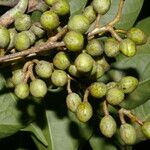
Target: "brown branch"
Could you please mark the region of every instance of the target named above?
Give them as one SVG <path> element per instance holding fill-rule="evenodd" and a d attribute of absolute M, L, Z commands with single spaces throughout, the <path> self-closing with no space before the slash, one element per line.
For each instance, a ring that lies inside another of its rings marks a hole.
<path fill-rule="evenodd" d="M 109 115 L 108 106 L 107 101 L 106 103 L 106 99 L 103 103 L 103 111 L 106 116 Z"/>
<path fill-rule="evenodd" d="M 84 94 L 83 101 L 86 102 L 88 101 L 89 91 L 89 89 L 87 88 Z"/>

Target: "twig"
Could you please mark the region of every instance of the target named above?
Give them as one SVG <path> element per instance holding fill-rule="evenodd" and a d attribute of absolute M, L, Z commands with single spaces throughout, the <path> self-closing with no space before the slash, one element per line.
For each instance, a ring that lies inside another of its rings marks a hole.
<path fill-rule="evenodd" d="M 119 110 L 119 115 L 121 123 L 121 124 L 125 124 L 126 122 L 124 118 L 124 112 L 123 114 L 122 109 Z"/>
<path fill-rule="evenodd" d="M 69 75 L 68 76 L 68 77 L 67 90 L 68 94 L 72 93 L 71 86 L 71 79 Z"/>
<path fill-rule="evenodd" d="M 89 89 L 87 88 L 84 94 L 83 101 L 86 102 L 88 101 L 89 91 Z"/>
<path fill-rule="evenodd" d="M 103 111 L 105 115 L 105 116 L 109 115 L 108 106 L 106 100 L 103 102 Z"/>

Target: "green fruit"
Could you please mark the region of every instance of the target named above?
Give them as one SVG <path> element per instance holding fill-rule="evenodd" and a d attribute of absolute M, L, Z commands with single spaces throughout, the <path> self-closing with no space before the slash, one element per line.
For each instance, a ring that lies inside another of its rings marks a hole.
<path fill-rule="evenodd" d="M 117 82 L 112 82 L 114 81 L 110 82 L 106 84 L 106 85 L 108 91 L 109 89 L 117 87 L 118 83 L 117 85 Z"/>
<path fill-rule="evenodd" d="M 72 31 L 71 31 L 67 33 L 64 38 L 64 42 L 68 50 L 76 52 L 77 51 L 78 51 L 82 50 L 84 43 L 84 39 L 82 34 L 78 32 Z"/>
<path fill-rule="evenodd" d="M 91 104 L 88 102 L 83 102 L 79 104 L 76 111 L 77 118 L 82 122 L 86 122 L 91 118 L 93 114 L 93 110 Z"/>
<path fill-rule="evenodd" d="M 115 134 L 117 127 L 116 123 L 113 117 L 109 115 L 108 115 L 104 117 L 103 117 L 100 122 L 99 126 L 100 130 L 104 136 L 108 137 L 109 138 L 110 138 Z"/>
<path fill-rule="evenodd" d="M 42 12 L 38 10 L 36 10 L 32 12 L 31 17 L 32 22 L 40 22 L 40 17 L 41 19 Z"/>
<path fill-rule="evenodd" d="M 75 77 L 80 77 L 80 74 L 75 65 L 70 65 L 68 69 L 68 71 L 70 74 L 71 75 Z"/>
<path fill-rule="evenodd" d="M 6 29 L 8 28 L 2 27 L 4 26 L 0 25 L 0 37 L 1 35 L 0 42 L 0 48 L 6 48 L 8 45 L 10 41 L 10 35 L 9 30 Z"/>
<path fill-rule="evenodd" d="M 17 85 L 16 86 L 14 91 L 17 97 L 21 99 L 26 99 L 29 95 L 29 87 L 27 83 L 22 83 L 24 82 L 21 83 Z"/>
<path fill-rule="evenodd" d="M 100 98 L 104 96 L 105 96 L 106 92 L 106 85 L 104 83 L 100 82 L 96 82 L 92 84 L 89 89 L 90 91 L 91 96 L 95 97 L 96 98 Z"/>
<path fill-rule="evenodd" d="M 96 74 L 95 75 L 96 79 L 98 79 L 104 75 L 104 71 L 105 72 L 103 67 L 99 64 L 97 64 Z"/>
<path fill-rule="evenodd" d="M 90 23 L 88 19 L 88 18 L 83 15 L 79 14 L 80 15 L 75 15 L 72 17 L 70 19 L 68 23 L 68 28 L 71 30 L 82 33 L 85 33 L 88 29 L 90 25 Z"/>
<path fill-rule="evenodd" d="M 59 18 L 57 14 L 51 11 L 47 11 L 45 12 L 41 15 L 40 22 L 44 29 L 48 30 L 52 30 L 58 27 L 59 25 Z"/>
<path fill-rule="evenodd" d="M 50 78 L 53 70 L 53 68 L 52 64 L 47 61 L 42 60 L 40 61 L 39 61 L 35 67 L 35 71 L 38 76 L 42 78 Z"/>
<path fill-rule="evenodd" d="M 99 60 L 97 60 L 97 64 L 101 65 L 104 70 L 104 71 L 108 71 L 110 68 L 110 66 L 106 60 L 104 56 L 103 58 L 102 58 Z"/>
<path fill-rule="evenodd" d="M 29 15 L 25 14 L 20 14 L 22 15 L 18 15 L 15 19 L 14 25 L 15 25 L 16 30 L 20 31 L 24 31 L 29 29 L 31 26 L 32 21 L 31 23 L 31 17 Z"/>
<path fill-rule="evenodd" d="M 136 133 L 135 128 L 131 125 L 127 123 L 123 124 L 122 124 L 120 128 L 120 136 L 124 143 L 128 145 L 132 145 L 135 144 L 136 140 Z"/>
<path fill-rule="evenodd" d="M 8 78 L 6 81 L 6 88 L 14 88 L 15 87 L 13 81 L 12 83 L 12 78 Z"/>
<path fill-rule="evenodd" d="M 144 32 L 138 28 L 134 28 L 136 27 L 132 28 L 128 31 L 127 36 L 127 37 L 133 41 L 137 44 L 142 44 L 146 43 L 147 39 L 147 38 Z"/>
<path fill-rule="evenodd" d="M 110 38 L 106 40 L 105 43 L 104 48 L 105 54 L 109 57 L 116 57 L 119 53 L 119 43 L 116 39 L 112 38 Z"/>
<path fill-rule="evenodd" d="M 52 73 L 51 78 L 51 80 L 54 85 L 59 87 L 60 86 L 61 87 L 67 84 L 68 78 L 66 72 L 61 70 L 56 70 Z"/>
<path fill-rule="evenodd" d="M 79 54 L 77 58 L 75 60 L 75 65 L 78 71 L 85 73 L 90 72 L 92 70 L 94 61 L 92 57 L 89 55 L 85 53 L 80 53 L 82 54 Z"/>
<path fill-rule="evenodd" d="M 32 95 L 33 96 L 39 98 L 41 98 L 45 96 L 47 92 L 47 88 L 46 84 L 43 80 L 39 79 L 37 79 L 33 80 L 30 84 L 30 92 Z"/>
<path fill-rule="evenodd" d="M 15 38 L 15 47 L 18 51 L 22 51 L 29 48 L 31 44 L 30 39 L 26 33 L 25 32 L 25 31 L 18 33 Z"/>
<path fill-rule="evenodd" d="M 67 0 L 58 0 L 57 2 L 53 4 L 52 9 L 53 11 L 59 15 L 65 15 L 69 13 L 70 9 L 70 8 L 69 4 Z"/>
<path fill-rule="evenodd" d="M 66 101 L 68 109 L 73 112 L 76 112 L 78 106 L 81 102 L 81 98 L 78 94 L 74 93 L 72 93 L 68 94 L 68 96 L 66 97 Z"/>
<path fill-rule="evenodd" d="M 120 51 L 126 56 L 131 57 L 135 55 L 136 53 L 136 46 L 134 42 L 132 40 L 128 39 L 125 39 L 121 41 L 120 44 Z"/>
<path fill-rule="evenodd" d="M 93 77 L 96 73 L 97 68 L 97 64 L 94 60 L 93 62 L 93 66 L 92 69 L 90 73 L 90 77 L 91 75 Z"/>
<path fill-rule="evenodd" d="M 64 52 L 58 52 L 55 56 L 53 60 L 53 62 L 54 66 L 61 70 L 63 70 L 67 69 L 70 65 L 70 61 L 68 55 Z"/>
<path fill-rule="evenodd" d="M 57 2 L 59 0 L 44 0 L 46 4 L 50 6 Z"/>
<path fill-rule="evenodd" d="M 87 7 L 86 7 L 83 13 L 83 15 L 87 17 L 90 23 L 92 23 L 96 18 L 96 14 L 94 10 L 92 5 L 91 5 Z"/>
<path fill-rule="evenodd" d="M 150 139 L 150 122 L 144 122 L 144 124 L 142 126 L 142 131 L 146 138 Z"/>
<path fill-rule="evenodd" d="M 104 15 L 106 12 L 107 14 L 107 12 L 109 9 L 111 5 L 111 0 L 93 0 L 93 2 L 92 3 L 94 8 L 96 12 L 102 15 Z"/>
<path fill-rule="evenodd" d="M 103 50 L 102 43 L 96 39 L 92 39 L 94 40 L 89 41 L 86 47 L 86 49 L 87 53 L 91 55 L 92 56 L 100 56 L 103 52 Z"/>
<path fill-rule="evenodd" d="M 26 33 L 30 40 L 30 44 L 33 45 L 35 43 L 36 39 L 36 37 L 34 33 L 30 30 L 26 31 L 23 31 Z"/>
<path fill-rule="evenodd" d="M 116 87 L 109 89 L 106 94 L 106 99 L 108 102 L 109 103 L 113 105 L 117 105 L 121 103 L 124 99 L 125 96 L 122 90 Z"/>
<path fill-rule="evenodd" d="M 129 76 L 125 76 L 127 77 L 123 77 L 120 81 L 118 85 L 120 89 L 121 88 L 122 89 L 124 93 L 129 93 L 133 92 L 138 85 L 138 81 L 135 77 Z"/>

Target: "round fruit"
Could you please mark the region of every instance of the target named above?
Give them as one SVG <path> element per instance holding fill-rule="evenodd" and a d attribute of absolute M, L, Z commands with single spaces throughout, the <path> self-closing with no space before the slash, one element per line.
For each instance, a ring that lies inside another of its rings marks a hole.
<path fill-rule="evenodd" d="M 117 82 L 112 82 L 114 81 L 110 82 L 106 84 L 106 85 L 108 91 L 109 89 L 117 87 L 118 83 L 117 85 Z"/>
<path fill-rule="evenodd" d="M 29 31 L 23 31 L 26 33 L 30 40 L 30 44 L 33 45 L 34 44 L 36 40 L 36 36 L 35 35 L 32 31 L 28 30 Z"/>
<path fill-rule="evenodd" d="M 122 124 L 120 128 L 120 136 L 124 143 L 128 145 L 133 145 L 136 141 L 136 133 L 135 128 L 131 125 L 127 123 L 123 124 Z"/>
<path fill-rule="evenodd" d="M 59 69 L 63 70 L 67 69 L 70 65 L 70 61 L 68 55 L 64 52 L 58 52 L 55 56 L 53 60 L 53 62 L 54 66 L 58 68 Z"/>
<path fill-rule="evenodd" d="M 101 65 L 104 70 L 105 71 L 109 70 L 110 66 L 104 56 L 103 58 L 102 58 L 99 60 L 97 60 L 97 64 Z"/>
<path fill-rule="evenodd" d="M 115 134 L 117 127 L 116 123 L 113 117 L 109 115 L 108 115 L 104 117 L 103 117 L 100 122 L 99 126 L 100 130 L 104 136 L 108 137 L 109 138 L 110 138 Z"/>
<path fill-rule="evenodd" d="M 0 36 L 1 34 L 0 43 L 0 48 L 6 48 L 8 45 L 10 41 L 10 34 L 8 30 L 6 29 L 8 28 L 6 28 L 1 25 L 0 26 Z"/>
<path fill-rule="evenodd" d="M 46 4 L 50 6 L 57 2 L 59 0 L 44 0 Z"/>
<path fill-rule="evenodd" d="M 35 71 L 38 76 L 42 78 L 50 78 L 51 74 L 52 74 L 53 68 L 52 64 L 47 61 L 42 60 L 40 61 L 39 61 L 35 67 Z"/>
<path fill-rule="evenodd" d="M 94 40 L 89 41 L 86 47 L 87 53 L 91 55 L 92 56 L 100 56 L 103 52 L 103 50 L 102 43 L 96 39 L 92 39 Z"/>
<path fill-rule="evenodd" d="M 14 25 L 15 25 L 16 30 L 20 31 L 24 31 L 29 29 L 31 26 L 31 22 L 32 24 L 30 16 L 25 14 L 20 14 L 22 15 L 18 15 L 15 19 Z"/>
<path fill-rule="evenodd" d="M 65 85 L 66 83 L 67 85 L 68 78 L 66 72 L 61 70 L 56 70 L 52 73 L 51 78 L 51 80 L 54 85 L 56 86 L 60 86 L 61 87 Z"/>
<path fill-rule="evenodd" d="M 104 69 L 101 65 L 97 63 L 97 67 L 95 76 L 96 78 L 97 79 L 98 79 L 104 75 Z"/>
<path fill-rule="evenodd" d="M 30 92 L 34 97 L 41 98 L 45 96 L 47 92 L 47 88 L 46 84 L 43 80 L 39 79 L 37 79 L 33 80 L 30 84 Z"/>
<path fill-rule="evenodd" d="M 80 15 L 75 15 L 72 17 L 70 19 L 68 23 L 68 28 L 71 30 L 82 33 L 85 33 L 88 29 L 90 25 L 90 23 L 87 17 L 83 15 L 79 14 Z"/>
<path fill-rule="evenodd" d="M 104 96 L 105 96 L 106 92 L 106 85 L 104 83 L 100 82 L 96 82 L 92 84 L 89 89 L 90 90 L 90 94 L 94 97 L 96 98 L 100 98 Z"/>
<path fill-rule="evenodd" d="M 15 47 L 18 51 L 22 51 L 29 48 L 31 44 L 30 39 L 26 33 L 25 32 L 25 31 L 18 33 L 15 38 Z"/>
<path fill-rule="evenodd" d="M 59 25 L 59 18 L 57 14 L 52 11 L 47 11 L 45 12 L 41 15 L 40 22 L 44 29 L 48 30 L 52 30 L 58 27 Z"/>
<path fill-rule="evenodd" d="M 75 77 L 79 77 L 80 75 L 80 74 L 75 65 L 70 65 L 68 69 L 68 71 L 70 74 L 71 75 Z"/>
<path fill-rule="evenodd" d="M 66 97 L 66 101 L 68 109 L 73 112 L 76 112 L 78 105 L 82 102 L 81 99 L 81 98 L 78 94 L 74 93 L 72 93 L 68 94 L 68 96 Z"/>
<path fill-rule="evenodd" d="M 77 118 L 82 122 L 86 122 L 91 118 L 93 114 L 93 110 L 91 104 L 88 102 L 83 102 L 79 104 L 76 111 Z"/>
<path fill-rule="evenodd" d="M 93 62 L 94 62 L 93 58 L 89 55 L 85 53 L 80 53 L 82 54 L 79 54 L 77 58 L 75 60 L 75 65 L 78 71 L 86 73 L 91 71 L 93 67 Z"/>
<path fill-rule="evenodd" d="M 134 42 L 132 40 L 128 39 L 125 39 L 121 41 L 120 44 L 120 51 L 126 56 L 131 57 L 135 55 L 136 53 L 136 46 Z"/>
<path fill-rule="evenodd" d="M 17 85 L 16 86 L 14 91 L 17 97 L 21 99 L 26 99 L 29 95 L 29 87 L 27 83 L 22 83 L 24 82 L 21 83 Z"/>
<path fill-rule="evenodd" d="M 142 131 L 146 138 L 150 139 L 150 122 L 144 122 L 143 126 L 142 127 Z"/>
<path fill-rule="evenodd" d="M 102 15 L 104 15 L 106 12 L 107 14 L 107 12 L 109 9 L 111 4 L 111 0 L 93 0 L 93 4 L 92 2 L 94 8 L 96 12 Z"/>
<path fill-rule="evenodd" d="M 120 89 L 121 88 L 122 89 L 124 93 L 129 93 L 133 92 L 138 85 L 138 81 L 135 77 L 129 76 L 125 76 L 127 77 L 124 77 L 120 80 L 118 85 Z"/>
<path fill-rule="evenodd" d="M 128 31 L 127 36 L 127 37 L 133 41 L 137 44 L 142 44 L 146 43 L 147 39 L 147 38 L 144 32 L 138 28 L 134 28 L 136 27 L 132 28 Z"/>
<path fill-rule="evenodd" d="M 68 49 L 68 50 L 72 51 L 76 52 L 74 51 L 78 51 L 82 50 L 84 43 L 84 39 L 82 34 L 78 32 L 72 31 L 71 31 L 67 33 L 64 38 L 64 42 L 66 46 Z"/>
<path fill-rule="evenodd" d="M 113 105 L 117 105 L 121 103 L 124 99 L 125 96 L 122 90 L 116 87 L 109 89 L 106 94 L 106 99 L 108 102 L 109 103 Z"/>

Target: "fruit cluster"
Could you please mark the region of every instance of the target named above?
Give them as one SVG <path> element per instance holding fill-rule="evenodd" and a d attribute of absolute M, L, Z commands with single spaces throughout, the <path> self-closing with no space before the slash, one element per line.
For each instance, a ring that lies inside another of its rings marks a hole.
<path fill-rule="evenodd" d="M 125 99 L 125 94 L 129 94 L 137 88 L 138 84 L 138 79 L 131 76 L 122 77 L 120 81 L 117 82 L 113 81 L 106 83 L 98 80 L 111 69 L 111 63 L 108 63 L 111 59 L 116 57 L 120 52 L 129 58 L 136 54 L 136 45 L 144 44 L 146 41 L 146 36 L 144 32 L 137 28 L 132 28 L 128 31 L 120 30 L 115 30 L 113 27 L 113 22 L 101 28 L 98 26 L 100 17 L 101 16 L 107 13 L 111 6 L 111 0 L 93 0 L 91 4 L 85 8 L 81 14 L 77 14 L 64 21 L 63 15 L 69 15 L 70 7 L 67 0 L 45 0 L 45 3 L 51 8 L 43 12 L 35 11 L 30 15 L 19 13 L 14 16 L 14 27 L 9 29 L 1 25 L 0 26 L 0 48 L 5 50 L 4 54 L 17 53 L 18 51 L 25 52 L 32 46 L 39 50 L 43 48 L 48 49 L 46 45 L 49 41 L 49 45 L 55 45 L 57 40 L 62 40 L 63 47 L 57 47 L 50 53 L 41 53 L 34 59 L 29 58 L 25 61 L 23 66 L 16 67 L 19 63 L 11 63 L 12 71 L 12 77 L 7 80 L 7 88 L 14 88 L 14 92 L 19 99 L 26 99 L 30 96 L 41 99 L 46 95 L 48 91 L 52 91 L 48 86 L 57 87 L 66 87 L 68 94 L 66 97 L 66 104 L 69 110 L 75 113 L 78 119 L 82 122 L 87 122 L 93 115 L 93 109 L 89 100 L 89 96 L 99 100 L 103 105 L 104 112 L 105 116 L 100 120 L 99 127 L 102 134 L 109 138 L 113 136 L 116 132 L 117 126 L 115 119 L 109 114 L 108 105 L 111 105 L 116 108 L 120 107 L 120 103 Z M 119 114 L 121 122 L 120 132 L 120 136 L 124 143 L 130 145 L 135 143 L 136 139 L 136 132 L 133 126 L 127 123 L 124 118 L 124 115 L 128 116 L 132 121 L 135 117 L 135 121 L 139 123 L 142 127 L 143 134 L 148 138 L 150 138 L 150 122 L 143 123 L 130 112 L 124 109 L 120 109 Z M 77 92 L 73 92 L 71 86 L 71 81 L 77 84 L 77 88 L 85 91 L 83 95 Z M 96 24 L 93 30 L 89 31 L 90 26 L 95 23 Z M 61 28 L 60 26 L 67 21 L 67 27 Z M 106 34 L 107 38 L 102 38 L 105 33 L 110 31 L 111 34 Z M 100 38 L 96 38 L 95 33 L 99 32 Z M 36 21 L 31 18 L 37 16 Z"/>

